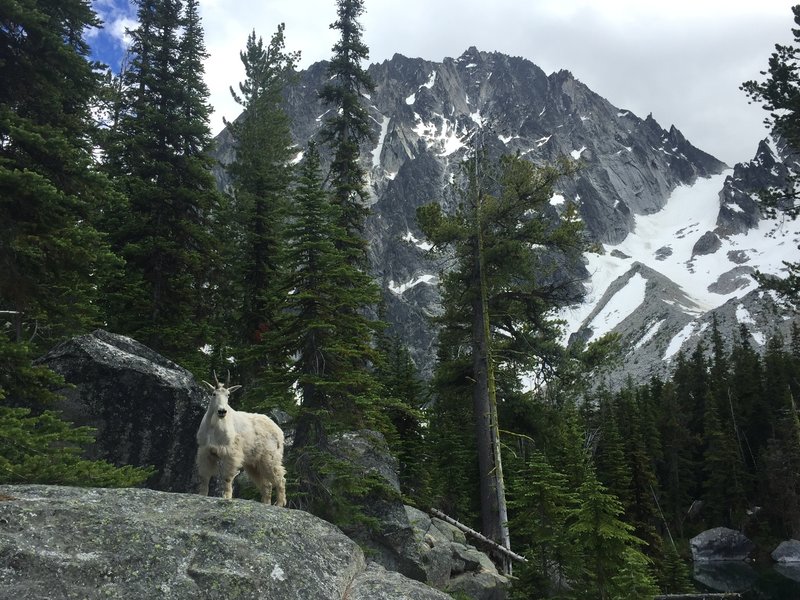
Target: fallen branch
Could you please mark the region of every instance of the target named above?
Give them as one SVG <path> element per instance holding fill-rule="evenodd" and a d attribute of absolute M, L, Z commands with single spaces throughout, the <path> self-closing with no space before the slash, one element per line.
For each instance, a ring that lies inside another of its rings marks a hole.
<path fill-rule="evenodd" d="M 510 558 L 519 562 L 527 562 L 526 558 L 504 547 L 492 540 L 434 508 L 429 509 L 430 514 L 452 525 L 466 534 L 489 546 L 498 552 Z"/>

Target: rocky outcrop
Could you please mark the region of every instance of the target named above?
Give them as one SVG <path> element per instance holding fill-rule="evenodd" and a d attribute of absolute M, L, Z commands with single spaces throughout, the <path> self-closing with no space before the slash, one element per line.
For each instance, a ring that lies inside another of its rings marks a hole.
<path fill-rule="evenodd" d="M 771 188 L 784 188 L 789 170 L 780 158 L 778 150 L 769 144 L 769 139 L 765 139 L 759 145 L 753 160 L 735 165 L 732 175 L 728 176 L 720 193 L 720 210 L 717 221 L 716 232 L 723 236 L 746 232 L 757 226 L 762 214 L 758 202 L 758 193 Z"/>
<path fill-rule="evenodd" d="M 718 527 L 702 532 L 690 540 L 690 546 L 693 562 L 693 576 L 695 580 L 714 590 L 725 592 L 736 592 L 750 589 L 757 577 L 753 568 L 744 562 L 755 549 L 755 545 L 742 532 L 723 527 Z"/>
<path fill-rule="evenodd" d="M 212 498 L 139 489 L 110 490 L 38 486 L 0 486 L 0 597 L 20 600 L 128 598 L 259 600 L 446 600 L 450 597 L 423 584 L 368 564 L 361 549 L 332 525 L 309 514 L 248 501 Z"/>
<path fill-rule="evenodd" d="M 692 257 L 700 255 L 706 255 L 715 253 L 722 245 L 721 241 L 716 233 L 708 231 L 699 238 L 692 250 Z"/>
<path fill-rule="evenodd" d="M 755 548 L 753 542 L 739 531 L 723 527 L 718 527 L 702 532 L 690 540 L 690 545 L 693 561 L 698 562 L 744 561 Z"/>
<path fill-rule="evenodd" d="M 800 564 L 800 541 L 793 539 L 781 542 L 771 554 L 773 560 L 779 563 L 789 563 Z"/>
<path fill-rule="evenodd" d="M 119 465 L 154 465 L 158 472 L 146 485 L 159 490 L 181 492 L 195 490 L 195 435 L 207 402 L 206 395 L 189 372 L 132 339 L 100 330 L 74 338 L 54 348 L 40 361 L 61 374 L 72 387 L 65 389 L 64 417 L 76 423 L 97 428 L 96 442 L 86 452 L 91 458 L 103 458 Z M 476 600 L 502 600 L 509 581 L 499 573 L 487 555 L 469 545 L 461 532 L 449 525 L 401 502 L 398 463 L 380 433 L 366 430 L 339 434 L 329 439 L 329 451 L 337 458 L 353 466 L 357 476 L 376 475 L 393 493 L 367 499 L 362 509 L 379 523 L 377 529 L 356 528 L 346 533 L 368 550 L 370 558 L 387 570 L 371 568 L 357 589 L 365 599 L 379 581 L 398 579 L 395 571 L 417 581 L 452 591 L 457 590 Z M 130 491 L 130 500 L 144 504 L 147 492 Z M 106 492 L 93 491 L 85 497 L 94 504 L 99 495 L 106 499 Z M 276 414 L 290 441 L 291 427 L 282 416 Z M 156 503 L 167 502 L 156 495 Z M 47 498 L 56 492 L 42 492 Z M 184 507 L 192 503 L 182 499 Z"/>
<path fill-rule="evenodd" d="M 401 502 L 397 460 L 391 454 L 383 437 L 372 430 L 344 433 L 331 439 L 330 444 L 333 455 L 354 465 L 359 476 L 376 475 L 398 494 L 393 498 L 381 497 L 361 508 L 379 523 L 377 529 L 355 529 L 346 532 L 367 550 L 370 557 L 385 568 L 453 594 L 459 593 L 472 600 L 505 600 L 510 581 L 500 573 L 487 555 L 468 543 L 463 533 L 452 525 Z"/>
<path fill-rule="evenodd" d="M 180 492 L 194 490 L 195 435 L 207 403 L 206 395 L 190 372 L 133 339 L 101 330 L 73 338 L 55 347 L 38 361 L 63 376 L 70 386 L 60 391 L 66 400 L 58 406 L 64 418 L 77 424 L 94 427 L 97 431 L 96 442 L 87 449 L 87 458 L 107 460 L 116 465 L 155 466 L 158 471 L 146 484 L 155 489 Z"/>

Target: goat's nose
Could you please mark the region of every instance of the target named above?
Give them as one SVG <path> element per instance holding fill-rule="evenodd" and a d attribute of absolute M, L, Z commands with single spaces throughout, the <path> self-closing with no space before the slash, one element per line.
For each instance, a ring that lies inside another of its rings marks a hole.
<path fill-rule="evenodd" d="M 227 413 L 227 410 L 225 409 L 219 409 L 217 412 L 219 418 L 223 418 Z"/>

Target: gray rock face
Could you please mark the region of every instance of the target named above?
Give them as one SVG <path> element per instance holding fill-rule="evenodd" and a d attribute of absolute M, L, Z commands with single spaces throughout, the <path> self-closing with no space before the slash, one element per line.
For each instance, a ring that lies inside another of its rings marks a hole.
<path fill-rule="evenodd" d="M 733 174 L 727 177 L 723 188 L 720 193 L 720 210 L 717 222 L 717 232 L 724 236 L 739 233 L 744 233 L 757 226 L 761 216 L 761 212 L 757 200 L 757 192 L 774 187 L 783 189 L 789 169 L 778 154 L 777 156 L 766 139 L 760 143 L 752 161 L 735 165 Z"/>
<path fill-rule="evenodd" d="M 800 563 L 800 541 L 792 539 L 781 542 L 771 554 L 773 560 L 779 563 Z"/>
<path fill-rule="evenodd" d="M 702 532 L 690 540 L 690 545 L 693 562 L 744 561 L 756 546 L 745 535 L 738 531 L 723 527 L 718 527 Z"/>
<path fill-rule="evenodd" d="M 474 600 L 505 600 L 510 581 L 498 572 L 496 567 L 486 554 L 469 545 L 463 533 L 456 528 L 413 507 L 403 504 L 399 497 L 393 500 L 382 498 L 362 508 L 366 514 L 377 519 L 379 523 L 378 531 L 360 529 L 346 532 L 367 549 L 370 557 L 385 568 L 451 593 L 460 592 Z M 330 443 L 335 456 L 346 459 L 357 467 L 364 475 L 371 474 L 380 476 L 391 488 L 400 491 L 396 459 L 391 455 L 383 437 L 376 432 L 365 430 L 343 434 L 332 439 Z"/>
<path fill-rule="evenodd" d="M 692 250 L 692 256 L 712 254 L 718 250 L 722 245 L 721 241 L 716 233 L 709 231 L 700 237 L 700 238 L 695 244 Z"/>
<path fill-rule="evenodd" d="M 368 567 L 361 549 L 332 525 L 303 512 L 277 508 L 248 501 L 233 501 L 140 489 L 113 490 L 33 486 L 0 486 L 0 597 L 27 600 L 42 599 L 159 598 L 167 600 L 212 599 L 307 600 L 311 599 L 446 600 L 448 596 L 427 586 L 373 566 Z"/>
<path fill-rule="evenodd" d="M 148 487 L 168 491 L 189 491 L 194 489 L 196 440 L 195 435 L 207 403 L 206 392 L 201 389 L 190 372 L 130 338 L 98 330 L 93 333 L 71 339 L 57 346 L 44 356 L 40 362 L 63 376 L 73 387 L 61 391 L 67 401 L 62 405 L 64 418 L 80 425 L 88 425 L 97 429 L 97 440 L 87 451 L 90 458 L 107 460 L 117 465 L 155 466 L 158 472 L 148 483 Z"/>

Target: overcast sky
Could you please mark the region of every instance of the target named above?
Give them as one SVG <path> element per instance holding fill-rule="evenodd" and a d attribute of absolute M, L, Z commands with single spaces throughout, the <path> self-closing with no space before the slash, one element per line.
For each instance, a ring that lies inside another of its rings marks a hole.
<path fill-rule="evenodd" d="M 776 42 L 791 42 L 792 0 L 544 0 L 364 0 L 366 12 L 362 18 L 364 40 L 370 50 L 370 63 L 390 59 L 395 53 L 436 61 L 460 55 L 470 46 L 527 58 L 549 73 L 564 69 L 619 108 L 627 108 L 643 118 L 650 112 L 665 129 L 674 124 L 695 145 L 731 165 L 753 158 L 758 141 L 767 134 L 762 122 L 766 113 L 759 105 L 750 105 L 738 86 L 747 79 L 760 78 Z M 227 89 L 244 79 L 239 54 L 251 29 L 268 41 L 279 23 L 285 22 L 287 49 L 302 51 L 301 67 L 329 58 L 338 33 L 328 27 L 336 18 L 336 0 L 199 0 L 209 58 L 205 69 L 213 107 L 212 128 L 215 134 L 222 128 L 222 116 L 232 119 L 239 113 Z M 128 0 L 96 0 L 92 2 L 107 24 L 107 32 L 118 37 L 131 23 L 122 8 Z"/>

